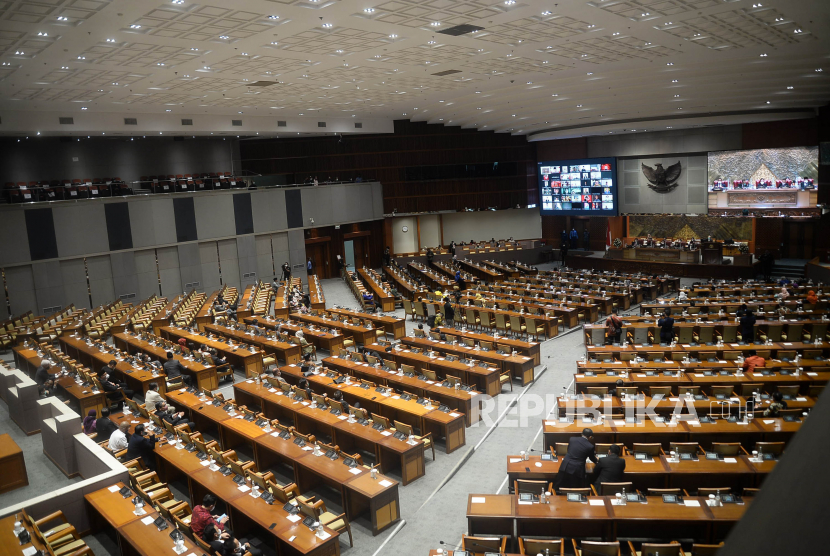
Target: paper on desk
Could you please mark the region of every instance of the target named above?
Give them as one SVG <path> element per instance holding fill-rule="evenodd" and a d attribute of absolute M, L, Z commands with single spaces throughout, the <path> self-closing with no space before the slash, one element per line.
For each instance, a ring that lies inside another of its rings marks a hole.
<path fill-rule="evenodd" d="M 353 468 L 349 469 L 349 472 L 356 475 L 360 474 L 362 471 L 362 469 L 358 468 Z"/>
<path fill-rule="evenodd" d="M 699 507 L 701 503 L 697 500 L 684 500 L 684 505 L 688 507 Z"/>
<path fill-rule="evenodd" d="M 576 378 L 584 378 L 584 375 L 582 374 L 575 374 Z"/>
<path fill-rule="evenodd" d="M 793 343 L 789 343 L 786 342 L 782 344 L 786 346 L 791 346 L 792 344 Z"/>
<path fill-rule="evenodd" d="M 604 504 L 604 500 L 602 499 L 589 499 L 589 505 L 594 506 L 603 506 Z"/>
<path fill-rule="evenodd" d="M 555 426 L 556 424 L 556 422 L 554 421 L 544 421 L 544 425 L 549 426 Z"/>
<path fill-rule="evenodd" d="M 542 463 L 540 462 L 535 462 L 535 466 L 538 467 L 542 467 Z"/>
<path fill-rule="evenodd" d="M 252 383 L 255 381 L 251 380 L 247 380 L 244 382 L 248 383 Z"/>
<path fill-rule="evenodd" d="M 330 533 L 323 531 L 324 532 L 320 532 L 316 533 L 316 535 L 319 539 L 324 540 L 328 539 L 331 535 Z"/>
<path fill-rule="evenodd" d="M 268 392 L 273 393 L 277 391 L 275 388 L 270 388 L 268 391 Z"/>
<path fill-rule="evenodd" d="M 645 374 L 638 374 L 635 376 L 642 378 L 646 376 Z"/>
<path fill-rule="evenodd" d="M 337 417 L 339 418 L 337 419 L 342 420 L 346 420 L 348 417 L 344 415 L 341 415 Z"/>
<path fill-rule="evenodd" d="M 618 420 L 616 421 L 614 421 L 614 425 L 617 426 L 625 426 L 626 424 L 626 423 L 623 419 L 622 421 Z"/>
<path fill-rule="evenodd" d="M 378 483 L 383 487 L 388 487 L 392 485 L 393 484 L 391 481 L 385 479 L 383 480 L 382 480 Z"/>
<path fill-rule="evenodd" d="M 299 515 L 290 515 L 286 518 L 290 521 L 295 523 L 301 520 L 301 516 Z"/>
<path fill-rule="evenodd" d="M 152 516 L 148 516 L 140 520 L 145 525 L 149 525 L 155 521 L 155 518 Z"/>
<path fill-rule="evenodd" d="M 766 419 L 762 421 L 766 424 L 772 424 L 776 421 L 772 420 L 766 420 Z"/>
<path fill-rule="evenodd" d="M 735 458 L 724 458 L 723 462 L 724 461 L 726 463 L 737 463 L 737 459 Z"/>
<path fill-rule="evenodd" d="M 305 451 L 311 451 L 313 448 L 310 446 L 303 446 L 302 450 Z"/>
<path fill-rule="evenodd" d="M 675 402 L 679 401 L 679 398 L 669 398 L 669 401 Z"/>
<path fill-rule="evenodd" d="M 34 546 L 26 548 L 22 552 L 23 556 L 31 556 L 35 555 L 38 551 Z"/>
<path fill-rule="evenodd" d="M 383 431 L 380 433 L 384 436 L 388 436 L 392 435 L 392 432 L 388 431 Z"/>
<path fill-rule="evenodd" d="M 451 417 L 456 418 L 460 416 L 462 414 L 458 413 L 452 412 L 450 414 Z"/>
<path fill-rule="evenodd" d="M 246 485 L 242 485 L 237 488 L 242 492 L 248 492 L 252 488 Z"/>
<path fill-rule="evenodd" d="M 521 459 L 523 458 L 509 458 L 509 463 L 515 463 L 523 460 Z"/>
<path fill-rule="evenodd" d="M 805 374 L 809 375 L 810 376 L 818 376 L 818 373 L 816 372 L 806 372 Z"/>
<path fill-rule="evenodd" d="M 472 497 L 471 499 L 471 503 L 485 503 L 486 499 L 486 497 Z"/>
<path fill-rule="evenodd" d="M 697 377 L 702 377 L 705 375 L 701 373 L 694 373 L 694 376 Z"/>

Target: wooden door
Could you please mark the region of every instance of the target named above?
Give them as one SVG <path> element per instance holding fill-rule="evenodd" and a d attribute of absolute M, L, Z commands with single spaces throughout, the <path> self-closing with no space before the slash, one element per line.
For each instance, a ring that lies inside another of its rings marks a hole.
<path fill-rule="evenodd" d="M 306 245 L 306 256 L 312 260 L 313 267 L 313 271 L 320 279 L 331 278 L 331 268 L 329 255 L 330 251 L 329 246 L 331 242 L 319 242 Z"/>
<path fill-rule="evenodd" d="M 353 239 L 353 243 L 355 262 L 355 271 L 365 266 L 369 266 L 367 239 L 366 237 L 357 237 Z"/>

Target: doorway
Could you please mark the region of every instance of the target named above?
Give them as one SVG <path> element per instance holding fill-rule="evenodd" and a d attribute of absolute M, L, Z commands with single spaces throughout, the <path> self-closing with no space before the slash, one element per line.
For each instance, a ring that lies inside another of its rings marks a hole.
<path fill-rule="evenodd" d="M 344 243 L 344 254 L 346 269 L 348 271 L 355 271 L 355 261 L 354 240 L 345 240 Z"/>
<path fill-rule="evenodd" d="M 330 257 L 330 241 L 326 240 L 312 243 L 306 243 L 306 255 L 312 261 L 313 269 L 313 273 L 317 275 L 319 279 L 331 278 Z"/>

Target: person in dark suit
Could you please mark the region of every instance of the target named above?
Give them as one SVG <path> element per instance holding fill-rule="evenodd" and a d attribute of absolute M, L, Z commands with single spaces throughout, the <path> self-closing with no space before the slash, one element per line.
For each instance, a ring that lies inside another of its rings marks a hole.
<path fill-rule="evenodd" d="M 114 422 L 109 419 L 110 412 L 109 408 L 105 407 L 101 409 L 101 415 L 96 422 L 96 431 L 98 434 L 98 438 L 108 440 L 114 431 L 118 429 L 118 427 Z"/>
<path fill-rule="evenodd" d="M 621 449 L 619 445 L 614 444 L 609 447 L 608 455 L 598 461 L 594 468 L 594 486 L 600 493 L 601 483 L 615 483 L 624 481 L 624 472 L 626 465 L 625 460 L 620 457 Z"/>
<path fill-rule="evenodd" d="M 185 367 L 179 361 L 175 359 L 172 352 L 167 352 L 167 360 L 163 365 L 164 372 L 167 376 L 167 381 L 172 382 L 181 377 L 184 384 L 188 386 L 190 385 L 190 377 L 186 375 L 183 375 L 183 371 L 185 371 Z"/>
<path fill-rule="evenodd" d="M 754 327 L 757 320 L 751 309 L 747 308 L 740 320 L 742 341 L 749 343 L 754 343 L 755 335 Z"/>
<path fill-rule="evenodd" d="M 128 450 L 124 460 L 126 461 L 141 457 L 148 469 L 155 470 L 156 464 L 154 454 L 154 448 L 157 441 L 155 435 L 145 436 L 145 424 L 140 424 L 135 427 L 135 432 L 130 438 L 128 445 Z"/>
<path fill-rule="evenodd" d="M 593 436 L 593 432 L 589 427 L 582 430 L 582 435 L 577 437 L 572 437 L 569 441 L 567 453 L 563 459 L 556 477 L 554 486 L 556 489 L 565 488 L 582 488 L 588 486 L 586 477 L 585 464 L 586 459 L 590 459 L 592 462 L 597 463 L 597 459 L 594 446 L 592 442 Z"/>
<path fill-rule="evenodd" d="M 48 380 L 52 379 L 51 366 L 52 366 L 50 361 L 44 359 L 41 362 L 41 364 L 37 369 L 35 373 L 35 380 L 38 386 L 42 386 Z"/>
<path fill-rule="evenodd" d="M 673 330 L 674 320 L 668 311 L 665 311 L 662 317 L 658 321 L 658 325 L 660 328 L 660 343 L 671 343 L 673 336 Z"/>

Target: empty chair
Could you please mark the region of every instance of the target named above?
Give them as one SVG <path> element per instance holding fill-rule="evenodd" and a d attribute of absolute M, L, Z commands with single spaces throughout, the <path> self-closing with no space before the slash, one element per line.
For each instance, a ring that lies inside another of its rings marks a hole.
<path fill-rule="evenodd" d="M 741 384 L 740 395 L 743 396 L 748 396 L 753 394 L 757 391 L 758 392 L 762 391 L 764 385 L 760 383 L 745 383 Z"/>
<path fill-rule="evenodd" d="M 671 395 L 671 386 L 649 386 L 649 395 L 652 397 L 657 397 L 659 396 L 666 397 Z"/>
<path fill-rule="evenodd" d="M 634 492 L 633 482 L 624 482 L 614 483 L 602 482 L 598 493 L 596 494 L 603 496 L 613 496 L 624 491 L 628 493 Z"/>
<path fill-rule="evenodd" d="M 703 452 L 698 443 L 694 442 L 670 442 L 670 450 L 677 453 L 681 453 L 698 454 Z"/>
<path fill-rule="evenodd" d="M 514 490 L 515 494 L 528 493 L 539 495 L 544 492 L 551 492 L 553 491 L 551 483 L 543 480 L 534 480 L 518 479 L 514 481 Z"/>
<path fill-rule="evenodd" d="M 635 453 L 644 453 L 652 457 L 658 457 L 664 453 L 662 447 L 660 443 L 633 443 L 632 446 L 632 451 Z"/>
<path fill-rule="evenodd" d="M 579 545 L 576 539 L 572 539 L 574 554 L 578 556 L 620 556 L 620 545 L 619 541 L 611 542 L 582 541 Z"/>
<path fill-rule="evenodd" d="M 526 537 L 519 537 L 518 541 L 521 555 L 534 556 L 540 554 L 548 554 L 551 556 L 564 556 L 564 539 L 537 539 Z"/>
<path fill-rule="evenodd" d="M 632 556 L 684 556 L 680 543 L 673 541 L 670 543 L 642 543 L 639 551 L 635 550 L 634 544 L 630 541 L 628 543 L 630 552 Z"/>
<path fill-rule="evenodd" d="M 647 488 L 647 496 L 661 496 L 665 494 L 676 495 L 680 496 L 685 495 L 685 491 L 680 488 L 653 488 L 649 487 L 651 488 Z"/>
<path fill-rule="evenodd" d="M 719 398 L 727 398 L 733 396 L 733 387 L 730 385 L 715 385 L 711 387 L 711 392 L 714 397 Z"/>
<path fill-rule="evenodd" d="M 723 456 L 734 456 L 742 454 L 746 454 L 746 450 L 738 442 L 732 443 L 724 443 L 712 442 L 712 451 L 717 454 Z"/>
<path fill-rule="evenodd" d="M 485 536 L 487 537 L 462 535 L 462 548 L 467 551 L 476 553 L 485 552 L 495 552 L 501 554 L 506 551 L 507 536 Z"/>
<path fill-rule="evenodd" d="M 691 556 L 716 556 L 720 548 L 724 546 L 723 542 L 715 545 L 709 544 L 692 544 L 691 551 Z"/>
<path fill-rule="evenodd" d="M 731 487 L 699 487 L 696 495 L 703 497 L 707 497 L 712 494 L 716 495 L 729 494 L 732 492 Z"/>
<path fill-rule="evenodd" d="M 755 446 L 755 450 L 760 454 L 768 453 L 769 454 L 773 454 L 777 456 L 782 454 L 784 449 L 785 443 L 783 442 L 756 442 Z"/>

